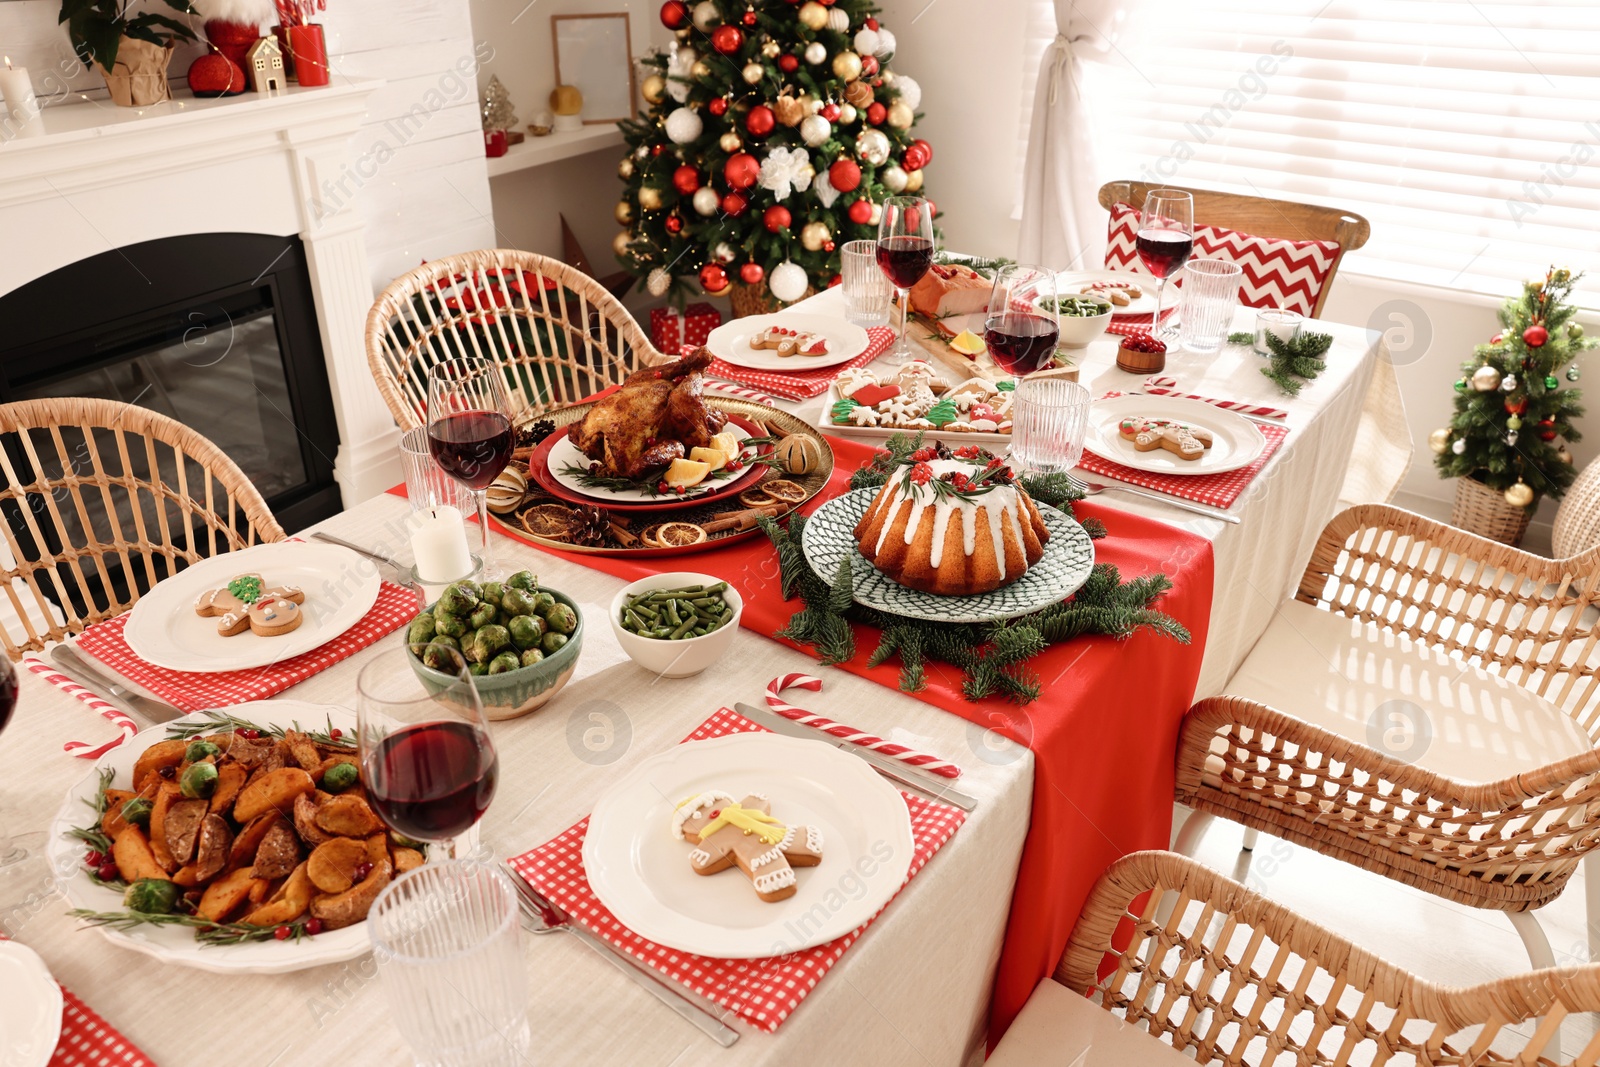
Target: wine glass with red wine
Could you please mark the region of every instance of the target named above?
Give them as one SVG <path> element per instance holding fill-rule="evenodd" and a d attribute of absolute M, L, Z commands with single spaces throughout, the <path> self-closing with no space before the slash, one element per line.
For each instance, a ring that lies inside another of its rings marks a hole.
<path fill-rule="evenodd" d="M 878 265 L 896 289 L 901 306 L 899 336 L 894 347 L 882 357 L 887 363 L 899 365 L 912 358 L 906 331 L 909 290 L 931 269 L 934 254 L 933 207 L 928 201 L 920 197 L 896 196 L 883 201 L 876 255 Z"/>
<path fill-rule="evenodd" d="M 455 857 L 455 840 L 475 825 L 486 811 L 496 790 L 499 762 L 488 727 L 488 721 L 465 660 L 456 650 L 442 648 L 443 665 L 426 681 L 413 670 L 410 650 L 402 644 L 382 653 L 363 667 L 357 682 L 358 748 L 366 791 L 373 810 L 395 833 L 443 847 L 449 859 Z"/>
<path fill-rule="evenodd" d="M 1193 203 L 1190 193 L 1175 189 L 1154 189 L 1147 193 L 1136 238 L 1136 248 L 1142 264 L 1157 280 L 1157 307 L 1151 323 L 1152 336 L 1172 335 L 1176 330 L 1162 323 L 1165 290 L 1168 279 L 1182 270 L 1192 253 L 1194 240 Z"/>
<path fill-rule="evenodd" d="M 448 475 L 473 492 L 480 522 L 482 573 L 486 579 L 500 576 L 492 555 L 485 490 L 508 465 L 514 445 L 510 404 L 503 371 L 492 362 L 462 358 L 439 363 L 430 370 L 427 412 L 429 447 L 433 459 Z"/>
<path fill-rule="evenodd" d="M 996 270 L 986 317 L 984 338 L 991 358 L 1001 368 L 1020 378 L 1053 362 L 1059 337 L 1058 288 L 1055 272 L 1042 267 L 1014 263 Z"/>

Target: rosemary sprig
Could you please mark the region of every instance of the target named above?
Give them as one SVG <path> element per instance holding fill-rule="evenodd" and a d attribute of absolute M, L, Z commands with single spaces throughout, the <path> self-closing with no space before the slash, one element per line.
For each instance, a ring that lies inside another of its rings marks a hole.
<path fill-rule="evenodd" d="M 660 489 L 662 468 L 655 474 L 643 479 L 637 479 L 599 474 L 574 464 L 566 464 L 559 472 L 576 480 L 585 488 L 597 488 L 615 491 L 636 490 L 652 496 L 677 495 L 670 490 L 664 494 Z M 709 473 L 700 484 L 722 481 L 742 473 L 743 469 L 732 471 L 725 467 Z"/>
<path fill-rule="evenodd" d="M 97 789 L 93 798 L 81 798 L 83 803 L 94 812 L 95 820 L 89 826 L 69 828 L 66 832 L 68 836 L 83 842 L 106 857 L 110 856 L 113 842 L 101 829 L 101 824 L 109 803 L 106 793 L 115 779 L 115 771 L 107 767 L 99 769 Z M 89 877 L 97 884 L 113 889 L 125 888 L 126 884 L 121 878 L 101 879 L 96 870 L 88 870 Z"/>
<path fill-rule="evenodd" d="M 351 735 L 332 736 L 333 727 L 330 716 L 321 730 L 304 730 L 297 721 L 292 721 L 288 728 L 278 725 L 262 725 L 219 710 L 207 710 L 195 714 L 203 717 L 197 720 L 173 722 L 167 726 L 167 738 L 172 739 L 185 739 L 205 734 L 250 729 L 259 731 L 262 735 L 281 740 L 289 729 L 303 734 L 315 743 L 341 748 L 356 749 L 356 739 Z"/>
<path fill-rule="evenodd" d="M 128 930 L 142 925 L 181 926 L 196 929 L 196 941 L 204 945 L 230 945 L 276 939 L 276 927 L 264 927 L 232 922 L 215 922 L 196 915 L 180 913 L 149 913 L 133 911 L 98 912 L 92 909 L 78 908 L 68 914 L 93 926 L 102 926 L 117 930 Z M 287 924 L 291 932 L 288 938 L 297 942 L 307 935 L 302 922 Z"/>

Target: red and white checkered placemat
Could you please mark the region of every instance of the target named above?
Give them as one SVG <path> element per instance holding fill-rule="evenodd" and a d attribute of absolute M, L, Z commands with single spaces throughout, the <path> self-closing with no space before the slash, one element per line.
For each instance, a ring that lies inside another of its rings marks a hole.
<path fill-rule="evenodd" d="M 1079 464 L 1081 469 L 1128 484 L 1150 489 L 1205 505 L 1226 509 L 1232 505 L 1271 458 L 1289 432 L 1288 428 L 1274 425 L 1256 424 L 1266 440 L 1266 447 L 1258 458 L 1247 466 L 1231 471 L 1208 475 L 1179 476 L 1156 474 L 1138 470 L 1110 461 L 1085 449 Z M 1105 399 L 1124 395 L 1119 392 L 1110 392 L 1101 398 Z"/>
<path fill-rule="evenodd" d="M 187 711 L 225 707 L 274 695 L 330 667 L 404 625 L 418 611 L 415 593 L 385 580 L 373 607 L 351 628 L 322 646 L 297 656 L 262 667 L 222 673 L 196 673 L 175 671 L 149 664 L 135 655 L 122 634 L 128 619 L 127 613 L 85 629 L 77 641 L 77 648 L 171 704 Z"/>
<path fill-rule="evenodd" d="M 1106 328 L 1107 332 L 1124 336 L 1149 332 L 1154 312 L 1114 315 Z M 1175 305 L 1165 309 L 1162 316 L 1162 321 L 1165 325 L 1178 310 Z"/>
<path fill-rule="evenodd" d="M 743 383 L 787 399 L 798 400 L 813 397 L 825 392 L 836 378 L 846 370 L 862 367 L 872 362 L 892 344 L 895 338 L 895 332 L 887 327 L 871 327 L 866 330 L 868 337 L 868 347 L 860 356 L 844 363 L 812 371 L 792 373 L 756 370 L 737 366 L 715 358 L 707 368 L 711 374 Z"/>
<path fill-rule="evenodd" d="M 583 925 L 667 977 L 686 986 L 696 994 L 729 1009 L 762 1031 L 773 1032 L 795 1009 L 870 923 L 829 943 L 779 957 L 739 960 L 703 957 L 660 946 L 641 937 L 618 922 L 592 892 L 582 865 L 582 847 L 588 824 L 587 817 L 551 841 L 509 861 L 517 872 Z M 959 809 L 902 792 L 910 812 L 915 850 L 906 881 L 917 873 L 962 824 L 966 815 Z M 745 732 L 768 732 L 729 709 L 723 707 L 684 740 L 691 741 Z"/>

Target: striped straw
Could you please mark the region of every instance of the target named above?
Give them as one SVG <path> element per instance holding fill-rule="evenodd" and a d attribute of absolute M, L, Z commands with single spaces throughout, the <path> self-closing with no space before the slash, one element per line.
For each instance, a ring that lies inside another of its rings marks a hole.
<path fill-rule="evenodd" d="M 78 758 L 96 759 L 125 742 L 139 731 L 137 724 L 120 709 L 102 699 L 33 656 L 26 656 L 22 662 L 30 671 L 83 702 L 117 727 L 120 732 L 116 739 L 97 745 L 76 741 L 68 741 L 63 746 L 64 751 Z"/>
<path fill-rule="evenodd" d="M 1283 409 L 1240 401 L 1222 400 L 1183 392 L 1177 388 L 1177 380 L 1169 376 L 1154 375 L 1146 379 L 1143 385 L 1143 392 L 1150 394 L 1168 395 L 1200 401 L 1223 409 L 1263 418 L 1284 419 L 1289 413 Z"/>
<path fill-rule="evenodd" d="M 823 686 L 819 678 L 799 673 L 791 673 L 774 679 L 767 688 L 766 701 L 774 712 L 793 721 L 819 729 L 832 736 L 869 749 L 883 755 L 947 778 L 958 778 L 962 772 L 958 766 L 812 713 L 784 701 L 779 695 L 785 688 L 796 687 L 818 692 Z"/>

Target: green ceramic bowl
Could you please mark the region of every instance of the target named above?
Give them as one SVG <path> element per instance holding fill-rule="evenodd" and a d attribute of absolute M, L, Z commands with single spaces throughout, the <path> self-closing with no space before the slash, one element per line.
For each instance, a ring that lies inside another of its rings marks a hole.
<path fill-rule="evenodd" d="M 557 602 L 571 607 L 577 617 L 577 625 L 562 648 L 533 665 L 495 675 L 477 675 L 472 678 L 488 718 L 494 720 L 514 718 L 539 708 L 557 694 L 572 677 L 581 649 L 585 625 L 583 614 L 577 603 L 557 590 L 541 587 L 541 591 L 550 593 Z M 440 692 L 454 682 L 452 676 L 425 666 L 413 651 L 408 656 L 413 670 L 432 695 Z"/>

